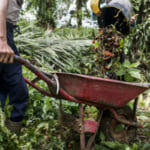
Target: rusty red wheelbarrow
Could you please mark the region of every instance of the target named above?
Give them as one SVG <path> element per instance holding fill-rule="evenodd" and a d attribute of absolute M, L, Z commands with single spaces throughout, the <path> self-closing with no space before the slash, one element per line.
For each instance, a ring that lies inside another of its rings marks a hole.
<path fill-rule="evenodd" d="M 15 61 L 25 66 L 37 76 L 35 79 L 31 81 L 26 78 L 25 77 L 25 81 L 34 88 L 46 96 L 53 97 L 70 101 L 77 103 L 79 103 L 80 116 L 78 121 L 79 121 L 80 143 L 81 150 L 91 150 L 93 146 L 97 132 L 100 130 L 102 130 L 108 140 L 123 140 L 128 141 L 134 138 L 136 129 L 142 127 L 142 125 L 138 124 L 136 117 L 136 112 L 138 100 L 137 98 L 139 94 L 143 93 L 145 90 L 149 89 L 150 84 L 142 83 L 131 83 L 114 80 L 84 75 L 67 73 L 50 73 L 50 74 L 42 72 L 24 59 L 18 56 L 15 56 Z M 84 105 L 88 105 L 97 107 L 99 111 L 96 121 L 84 120 Z M 47 85 L 50 91 L 46 91 L 36 85 L 39 80 L 43 80 Z M 132 100 L 134 100 L 134 106 L 132 111 L 126 104 Z M 88 132 L 92 134 L 87 143 L 85 140 L 85 133 Z M 125 125 L 122 131 L 116 131 L 116 127 L 121 124 Z"/>

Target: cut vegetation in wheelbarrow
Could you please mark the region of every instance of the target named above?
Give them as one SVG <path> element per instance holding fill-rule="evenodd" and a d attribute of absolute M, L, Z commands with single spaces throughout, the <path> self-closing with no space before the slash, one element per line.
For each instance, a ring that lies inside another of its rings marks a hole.
<path fill-rule="evenodd" d="M 115 26 L 111 25 L 108 26 L 104 28 L 100 28 L 99 35 L 96 36 L 95 40 L 93 40 L 94 50 L 95 53 L 94 58 L 96 65 L 97 63 L 97 68 L 99 71 L 99 72 L 103 74 L 103 77 L 108 77 L 112 79 L 117 77 L 114 76 L 116 76 L 115 72 L 118 68 L 117 64 L 120 63 L 122 63 L 124 60 L 123 56 L 124 54 L 123 50 L 124 42 L 124 36 L 123 34 L 116 30 Z"/>

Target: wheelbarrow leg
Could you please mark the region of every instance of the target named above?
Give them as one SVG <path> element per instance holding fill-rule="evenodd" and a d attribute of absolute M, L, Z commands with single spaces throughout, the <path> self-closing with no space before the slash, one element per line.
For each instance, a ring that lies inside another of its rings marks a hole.
<path fill-rule="evenodd" d="M 133 120 L 136 121 L 137 121 L 136 118 L 136 113 L 138 102 L 138 97 L 136 97 L 134 102 L 133 115 Z"/>
<path fill-rule="evenodd" d="M 80 116 L 80 123 L 81 127 L 80 136 L 80 148 L 81 150 L 85 150 L 85 138 L 84 125 L 84 109 L 82 104 L 79 104 Z"/>
<path fill-rule="evenodd" d="M 62 115 L 63 111 L 62 108 L 63 110 L 62 105 L 62 100 L 58 100 L 60 101 L 59 110 L 59 118 L 60 132 L 60 137 L 62 140 L 63 136 L 63 130 L 62 117 L 63 113 Z"/>
<path fill-rule="evenodd" d="M 99 129 L 99 128 L 103 114 L 104 109 L 100 109 L 98 115 L 97 119 L 98 123 L 95 133 L 89 138 L 86 148 L 86 150 L 93 150 L 94 148 L 94 144 L 95 138 Z"/>

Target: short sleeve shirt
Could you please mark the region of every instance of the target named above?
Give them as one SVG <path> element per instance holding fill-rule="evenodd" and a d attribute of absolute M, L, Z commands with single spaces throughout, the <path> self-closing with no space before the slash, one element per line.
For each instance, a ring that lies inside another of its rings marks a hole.
<path fill-rule="evenodd" d="M 18 20 L 20 11 L 23 3 L 23 0 L 9 0 L 8 10 L 7 13 L 6 20 L 11 23 L 14 24 L 16 24 Z"/>

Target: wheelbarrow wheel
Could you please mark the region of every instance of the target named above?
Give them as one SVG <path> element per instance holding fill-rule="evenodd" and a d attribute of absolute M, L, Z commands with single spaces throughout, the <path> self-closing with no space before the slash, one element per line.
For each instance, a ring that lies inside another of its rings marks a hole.
<path fill-rule="evenodd" d="M 105 111 L 102 118 L 100 126 L 100 132 L 104 132 L 103 133 L 105 136 L 107 141 L 114 141 L 116 140 L 121 142 L 122 143 L 131 143 L 135 140 L 136 134 L 136 132 L 137 128 L 125 125 L 119 122 L 114 118 L 113 114 L 109 111 Z M 133 121 L 133 111 L 129 108 L 131 107 L 126 106 L 121 108 L 120 108 L 116 110 L 117 114 L 123 119 L 125 119 L 129 121 Z"/>

